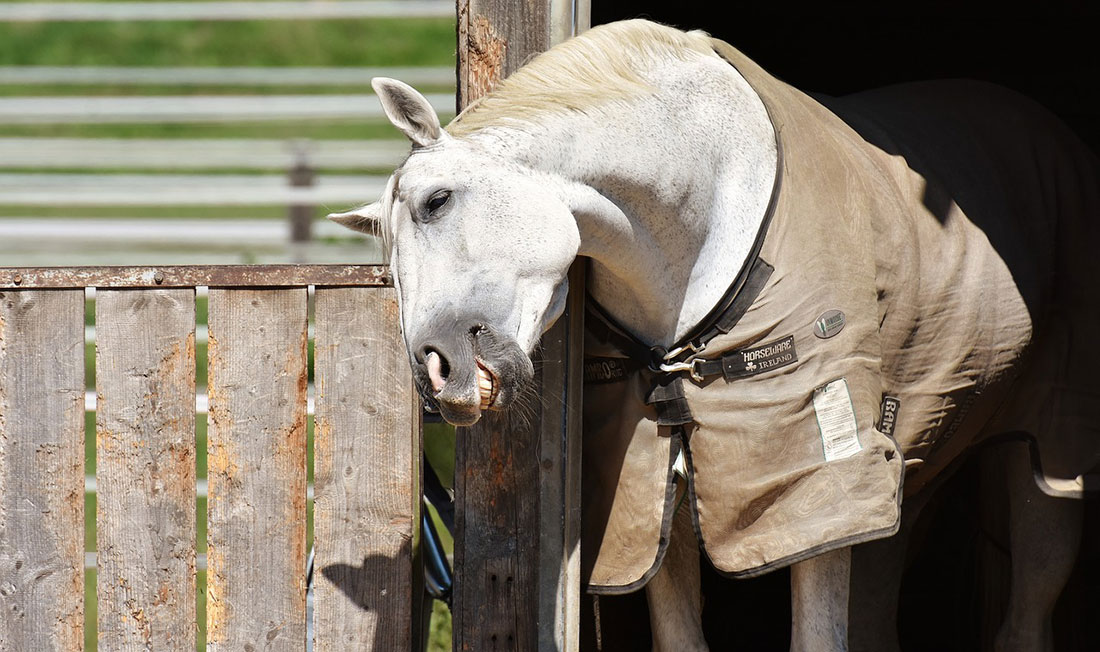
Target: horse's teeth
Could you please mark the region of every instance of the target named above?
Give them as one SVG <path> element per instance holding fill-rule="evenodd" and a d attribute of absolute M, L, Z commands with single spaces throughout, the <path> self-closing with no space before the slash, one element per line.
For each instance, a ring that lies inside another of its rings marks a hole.
<path fill-rule="evenodd" d="M 486 370 L 479 366 L 477 370 L 478 376 L 478 381 L 480 393 L 480 406 L 482 410 L 487 409 L 491 402 L 493 391 L 493 381 L 491 376 Z"/>

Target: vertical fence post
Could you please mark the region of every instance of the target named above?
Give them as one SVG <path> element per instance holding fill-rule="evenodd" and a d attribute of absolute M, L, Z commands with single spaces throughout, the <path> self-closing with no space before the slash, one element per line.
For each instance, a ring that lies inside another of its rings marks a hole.
<path fill-rule="evenodd" d="M 583 319 L 583 269 L 577 263 L 571 274 L 571 295 L 567 311 L 545 337 L 537 365 L 540 401 L 530 422 L 505 414 L 487 413 L 478 425 L 458 432 L 455 480 L 456 490 L 455 577 L 453 633 L 455 650 L 505 650 L 572 651 L 577 649 L 579 598 L 579 482 L 580 378 Z M 490 91 L 496 82 L 522 65 L 527 58 L 588 24 L 586 6 L 567 2 L 517 3 L 506 0 L 458 0 L 458 110 Z"/>
<path fill-rule="evenodd" d="M 193 649 L 196 633 L 195 583 L 195 289 L 99 289 L 96 301 L 97 570 L 99 644 L 105 649 Z"/>
<path fill-rule="evenodd" d="M 307 332 L 307 291 L 306 287 L 279 289 L 209 289 L 208 320 L 208 440 L 208 542 L 207 627 L 208 649 L 214 652 L 260 649 L 271 651 L 302 651 L 306 635 L 306 488 Z"/>
<path fill-rule="evenodd" d="M 316 461 L 314 615 L 316 652 L 339 652 L 350 650 L 409 652 L 418 635 L 411 630 L 418 625 L 413 613 L 418 589 L 413 580 L 413 550 L 418 539 L 420 510 L 420 402 L 413 388 L 410 366 L 400 336 L 396 292 L 391 288 L 317 288 L 315 305 Z"/>
<path fill-rule="evenodd" d="M 316 179 L 315 171 L 309 162 L 309 152 L 310 146 L 308 141 L 294 141 L 292 145 L 293 159 L 294 163 L 288 174 L 288 182 L 291 188 L 308 188 L 314 186 Z M 290 232 L 290 239 L 292 244 L 307 242 L 311 239 L 311 229 L 314 210 L 314 206 L 307 203 L 292 203 L 288 208 L 288 216 Z"/>
<path fill-rule="evenodd" d="M 83 290 L 0 290 L 0 650 L 66 651 L 83 649 L 84 591 L 83 521 L 84 349 L 83 321 L 84 299 Z"/>

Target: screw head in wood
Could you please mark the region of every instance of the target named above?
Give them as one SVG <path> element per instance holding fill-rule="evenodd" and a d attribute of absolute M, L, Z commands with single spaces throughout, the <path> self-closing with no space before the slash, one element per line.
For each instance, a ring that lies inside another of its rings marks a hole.
<path fill-rule="evenodd" d="M 15 285 L 19 285 L 21 284 L 23 279 L 21 275 L 21 274 L 18 273 L 13 276 L 12 280 Z"/>
<path fill-rule="evenodd" d="M 157 271 L 154 275 L 154 280 L 157 285 L 162 284 L 165 279 L 163 272 Z"/>

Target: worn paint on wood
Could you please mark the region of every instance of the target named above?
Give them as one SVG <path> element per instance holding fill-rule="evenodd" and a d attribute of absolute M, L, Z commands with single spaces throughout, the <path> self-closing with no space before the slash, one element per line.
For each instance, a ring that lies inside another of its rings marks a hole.
<path fill-rule="evenodd" d="M 316 452 L 314 649 L 320 652 L 339 652 L 352 649 L 410 651 L 413 607 L 412 552 L 419 524 L 420 403 L 413 389 L 409 364 L 401 338 L 395 290 L 389 289 L 355 288 L 318 288 L 316 292 Z"/>
<path fill-rule="evenodd" d="M 577 291 L 585 284 L 585 262 L 576 261 L 569 272 L 570 291 L 566 311 L 556 324 L 542 339 L 542 363 L 538 375 L 545 393 L 555 391 L 565 400 L 549 400 L 540 425 L 540 547 L 539 568 L 540 576 L 538 649 L 553 652 L 579 649 L 580 597 L 581 454 L 582 384 L 584 315 L 584 291 Z"/>
<path fill-rule="evenodd" d="M 207 634 L 210 651 L 305 650 L 305 577 L 307 338 L 307 288 L 255 290 L 211 288 L 209 295 L 208 546 Z"/>
<path fill-rule="evenodd" d="M 517 3 L 511 0 L 458 0 L 458 109 L 460 110 L 491 90 L 498 81 L 517 69 L 532 55 L 545 50 L 551 45 L 550 1 Z"/>
<path fill-rule="evenodd" d="M 456 494 L 455 572 L 453 630 L 456 650 L 535 650 L 537 642 L 540 522 L 538 485 L 540 452 L 535 428 L 529 424 L 541 421 L 541 408 L 530 420 L 515 413 L 486 413 L 476 426 L 458 430 L 455 488 Z"/>
<path fill-rule="evenodd" d="M 539 400 L 524 417 L 489 413 L 476 426 L 459 431 L 456 471 L 456 506 L 454 632 L 455 650 L 577 650 L 578 641 L 579 583 L 579 502 L 580 370 L 582 352 L 583 274 L 576 268 L 569 310 L 545 337 L 536 365 Z M 458 0 L 459 110 L 491 90 L 498 80 L 520 67 L 528 58 L 588 24 L 588 3 L 579 8 L 551 0 L 533 4 L 491 0 Z M 568 17 L 573 21 L 568 27 L 560 23 Z"/>
<path fill-rule="evenodd" d="M 84 349 L 83 326 L 84 295 L 82 291 L 0 291 L 0 651 L 81 650 L 83 645 L 83 437 Z"/>
<path fill-rule="evenodd" d="M 392 284 L 387 266 L 379 265 L 207 265 L 139 266 L 41 267 L 0 267 L 0 288 L 78 288 L 89 287 L 112 288 L 154 288 L 207 286 L 228 287 L 279 287 L 304 286 L 313 284 L 369 286 Z"/>
<path fill-rule="evenodd" d="M 193 289 L 164 290 L 105 290 L 96 295 L 96 386 L 97 590 L 99 641 L 106 650 L 193 649 L 195 642 L 195 437 L 194 433 L 195 359 L 195 294 Z"/>

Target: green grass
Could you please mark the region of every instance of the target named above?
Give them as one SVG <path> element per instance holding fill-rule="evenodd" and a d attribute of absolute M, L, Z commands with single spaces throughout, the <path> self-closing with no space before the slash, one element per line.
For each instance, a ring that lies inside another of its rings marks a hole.
<path fill-rule="evenodd" d="M 453 480 L 454 476 L 456 436 L 454 427 L 445 423 L 426 423 L 423 427 L 424 449 L 428 461 L 436 472 L 443 485 L 448 488 L 453 488 Z"/>
<path fill-rule="evenodd" d="M 295 21 L 60 22 L 0 23 L 0 65 L 189 66 L 407 66 L 453 65 L 456 34 L 453 18 L 404 18 Z"/>

